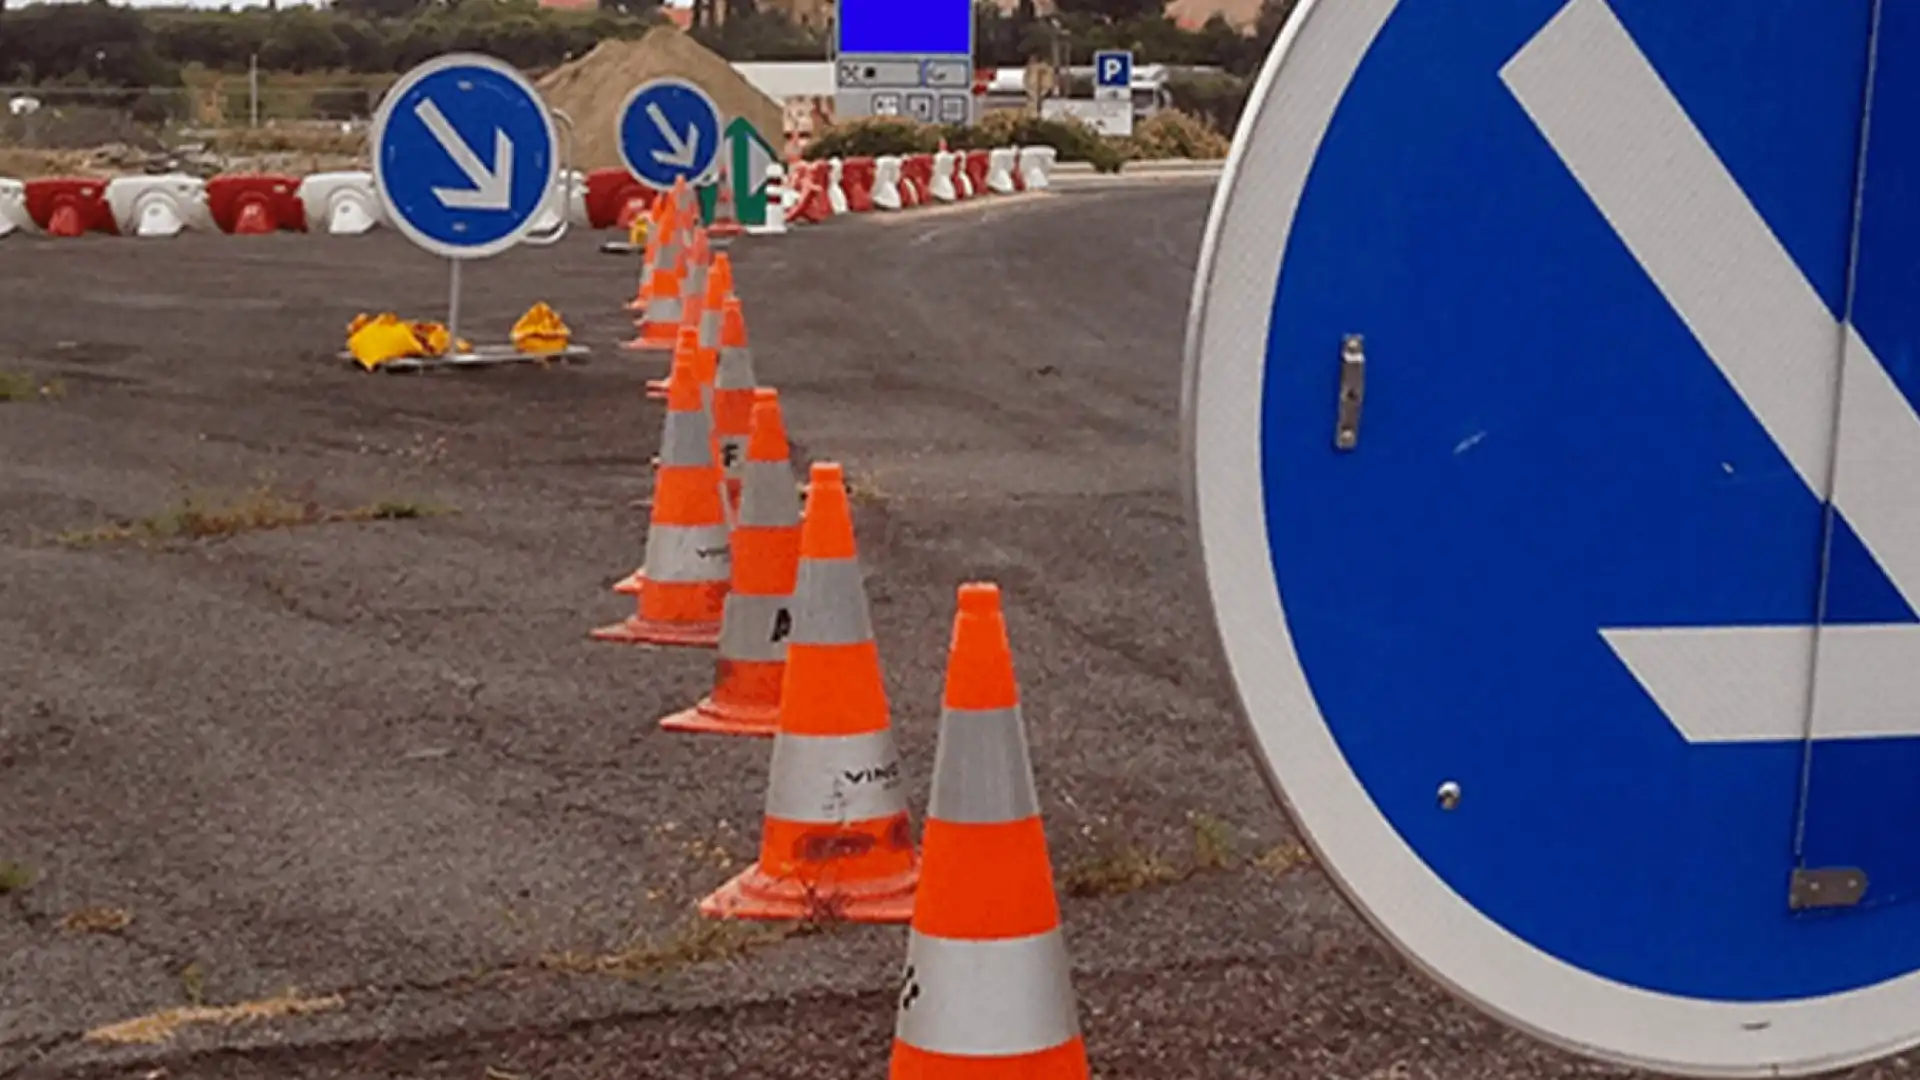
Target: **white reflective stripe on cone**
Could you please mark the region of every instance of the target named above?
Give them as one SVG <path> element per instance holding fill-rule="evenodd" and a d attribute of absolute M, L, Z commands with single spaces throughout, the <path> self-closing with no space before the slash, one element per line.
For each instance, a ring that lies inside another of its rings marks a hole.
<path fill-rule="evenodd" d="M 945 710 L 940 728 L 928 818 L 958 824 L 1002 824 L 1037 817 L 1039 810 L 1020 710 L 1015 708 L 992 710 Z"/>
<path fill-rule="evenodd" d="M 647 322 L 657 324 L 678 323 L 682 316 L 681 302 L 677 297 L 657 297 L 649 302 L 645 317 Z"/>
<path fill-rule="evenodd" d="M 647 580 L 668 584 L 730 582 L 731 559 L 728 544 L 728 530 L 724 523 L 694 526 L 659 524 L 650 524 L 643 571 Z"/>
<path fill-rule="evenodd" d="M 796 526 L 800 520 L 800 505 L 798 492 L 790 466 L 785 462 L 749 461 L 742 468 L 743 482 L 738 524 L 742 526 L 774 528 Z"/>
<path fill-rule="evenodd" d="M 748 662 L 776 663 L 785 660 L 787 642 L 792 632 L 791 597 L 745 594 L 733 590 L 724 600 L 722 633 L 718 645 L 719 654 L 726 659 Z"/>
<path fill-rule="evenodd" d="M 711 464 L 711 430 L 706 416 L 701 412 L 670 410 L 664 420 L 660 460 L 662 466 L 699 467 Z"/>
<path fill-rule="evenodd" d="M 739 390 L 755 388 L 756 384 L 749 346 L 729 346 L 721 349 L 716 381 L 716 386 L 721 389 Z"/>
<path fill-rule="evenodd" d="M 1079 1033 L 1076 1006 L 1063 937 L 1058 928 L 1036 936 L 982 941 L 944 939 L 911 932 L 896 1024 L 896 1037 L 923 1051 L 965 1057 L 1007 1057 L 1038 1053 L 1066 1044 Z"/>
<path fill-rule="evenodd" d="M 838 825 L 887 819 L 905 812 L 902 769 L 890 728 L 876 732 L 849 736 L 812 736 L 780 732 L 775 738 L 765 810 L 768 817 L 801 824 Z"/>
<path fill-rule="evenodd" d="M 873 634 L 861 568 L 857 558 L 837 559 L 802 559 L 794 595 L 796 623 L 793 642 L 810 645 L 852 645 L 872 640 Z"/>
<path fill-rule="evenodd" d="M 721 312 L 712 308 L 704 308 L 699 328 L 699 343 L 702 349 L 712 349 L 716 347 L 721 333 Z"/>

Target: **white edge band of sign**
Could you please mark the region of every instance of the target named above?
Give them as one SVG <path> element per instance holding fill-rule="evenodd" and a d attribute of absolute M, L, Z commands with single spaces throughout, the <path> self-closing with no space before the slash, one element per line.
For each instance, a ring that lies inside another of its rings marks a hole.
<path fill-rule="evenodd" d="M 1295 651 L 1271 565 L 1260 451 L 1268 325 L 1290 231 L 1322 141 L 1359 65 L 1402 0 L 1303 0 L 1265 63 L 1234 141 L 1209 215 L 1189 312 L 1182 405 L 1187 496 L 1222 653 L 1233 676 L 1258 760 L 1273 790 L 1328 873 L 1364 917 L 1418 967 L 1460 996 L 1504 1021 L 1557 1046 L 1613 1062 L 1703 1077 L 1803 1076 L 1879 1058 L 1916 1043 L 1920 974 L 1851 992 L 1790 1002 L 1747 1003 L 1706 1001 L 1640 990 L 1573 967 L 1512 934 L 1462 900 L 1398 835 L 1351 771 L 1321 714 Z"/>
<path fill-rule="evenodd" d="M 541 216 L 538 207 L 510 233 L 482 246 L 451 246 L 420 232 L 395 206 L 384 179 L 382 147 L 386 128 L 400 102 L 421 80 L 451 67 L 480 67 L 498 73 L 519 85 L 539 105 L 549 149 L 547 172 L 540 189 L 549 199 L 559 176 L 560 143 L 552 112 L 535 86 L 517 69 L 494 56 L 478 53 L 446 53 L 423 62 L 402 76 L 385 93 L 369 128 L 368 140 L 375 191 L 391 224 L 414 244 L 438 256 L 453 259 L 478 259 L 492 256 L 512 248 L 537 227 Z"/>
<path fill-rule="evenodd" d="M 671 185 L 661 186 L 648 179 L 629 157 L 624 131 L 625 119 L 640 96 L 649 91 L 666 86 L 676 86 L 687 90 L 703 100 L 715 116 L 720 143 L 706 169 L 696 176 L 688 176 L 687 181 L 688 187 L 698 187 L 708 182 L 719 167 L 721 157 L 726 151 L 726 118 L 716 101 L 701 87 L 687 79 L 677 76 L 658 76 L 638 84 L 623 98 L 621 106 L 615 114 L 615 142 L 623 167 L 636 182 L 657 191 L 670 190 Z"/>

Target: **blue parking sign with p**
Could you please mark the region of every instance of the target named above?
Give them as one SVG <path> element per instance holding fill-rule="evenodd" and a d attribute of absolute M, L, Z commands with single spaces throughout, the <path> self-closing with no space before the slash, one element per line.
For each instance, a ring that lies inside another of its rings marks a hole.
<path fill-rule="evenodd" d="M 1132 78 L 1133 56 L 1131 52 L 1121 51 L 1104 51 L 1095 54 L 1096 86 L 1101 89 L 1130 89 Z"/>

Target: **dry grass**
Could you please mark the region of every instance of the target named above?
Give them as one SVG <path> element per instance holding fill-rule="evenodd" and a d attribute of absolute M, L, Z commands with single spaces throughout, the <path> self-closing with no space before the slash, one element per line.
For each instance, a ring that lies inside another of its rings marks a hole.
<path fill-rule="evenodd" d="M 97 905 L 82 908 L 68 914 L 58 924 L 64 932 L 76 934 L 117 934 L 125 930 L 133 920 L 133 912 L 125 908 Z"/>
<path fill-rule="evenodd" d="M 611 953 L 596 956 L 571 950 L 542 957 L 542 968 L 574 974 L 608 974 L 627 978 L 666 973 L 740 956 L 813 931 L 816 927 L 808 922 L 771 924 L 699 919 L 661 939 L 637 941 Z"/>
<path fill-rule="evenodd" d="M 104 176 L 93 164 L 92 158 L 86 151 L 46 150 L 0 147 L 0 176 L 23 180 L 52 176 Z"/>
<path fill-rule="evenodd" d="M 64 393 L 64 385 L 56 380 L 42 381 L 29 374 L 17 372 L 0 371 L 0 403 L 46 400 L 61 397 Z"/>
<path fill-rule="evenodd" d="M 196 1005 L 170 1009 L 93 1029 L 84 1034 L 88 1041 L 122 1044 L 157 1044 L 165 1041 L 184 1027 L 202 1024 L 232 1025 L 291 1016 L 305 1015 L 339 1009 L 345 1004 L 338 994 L 315 998 L 304 998 L 289 990 L 274 998 L 219 1007 Z"/>
<path fill-rule="evenodd" d="M 271 154 L 302 154 L 360 158 L 366 151 L 365 131 L 343 129 L 340 124 L 317 123 L 255 128 L 226 128 L 213 133 L 207 139 L 208 151 L 225 156 L 249 156 Z"/>
<path fill-rule="evenodd" d="M 156 542 L 218 538 L 253 532 L 327 524 L 421 519 L 452 512 L 432 503 L 413 501 L 381 501 L 344 509 L 328 509 L 311 500 L 290 498 L 265 485 L 229 498 L 211 498 L 190 493 L 178 503 L 158 513 L 133 521 L 62 532 L 57 541 L 68 547 L 85 547 L 124 542 Z"/>
<path fill-rule="evenodd" d="M 1280 876 L 1313 862 L 1312 855 L 1304 846 L 1296 842 L 1288 841 L 1268 850 L 1255 860 L 1254 865 L 1259 868 L 1276 876 Z"/>
<path fill-rule="evenodd" d="M 1072 862 L 1062 873 L 1059 882 L 1060 890 L 1070 897 L 1087 898 L 1126 894 L 1154 886 L 1170 884 L 1184 879 L 1188 874 L 1158 854 L 1135 846 L 1117 846 Z"/>

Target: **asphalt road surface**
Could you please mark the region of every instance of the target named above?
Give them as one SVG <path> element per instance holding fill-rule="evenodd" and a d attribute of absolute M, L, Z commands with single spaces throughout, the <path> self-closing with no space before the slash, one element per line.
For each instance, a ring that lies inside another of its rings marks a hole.
<path fill-rule="evenodd" d="M 768 743 L 663 734 L 653 724 L 708 688 L 712 654 L 589 643 L 586 632 L 631 610 L 608 586 L 641 561 L 648 468 L 662 414 L 640 389 L 664 364 L 616 350 L 635 268 L 580 237 L 469 269 L 465 328 L 496 341 L 528 303 L 547 299 L 597 352 L 587 365 L 417 377 L 363 375 L 334 359 L 355 312 L 442 316 L 446 267 L 386 235 L 6 242 L 0 246 L 0 373 L 58 385 L 0 411 L 0 1077 L 879 1077 L 886 1066 L 902 928 L 843 927 L 781 939 L 695 920 L 691 905 L 754 857 Z M 1097 1076 L 1384 1080 L 1627 1076 L 1536 1045 L 1447 1000 L 1370 934 L 1302 855 L 1249 761 L 1210 633 L 1179 489 L 1178 406 L 1184 308 L 1211 186 L 1201 181 L 1103 189 L 818 227 L 735 249 L 760 378 L 781 389 L 799 460 L 839 460 L 852 477 L 863 563 L 914 807 L 924 804 L 955 585 L 988 578 L 1004 588 L 1086 1033 Z M 188 497 L 213 514 L 234 500 L 347 512 L 382 503 L 434 511 L 418 519 L 315 523 L 185 541 L 117 537 L 112 526 L 178 517 Z M 103 1043 L 87 1031 L 189 1005 L 230 1006 L 292 993 L 315 1012 L 232 1023 L 184 1023 L 152 1043 Z"/>

